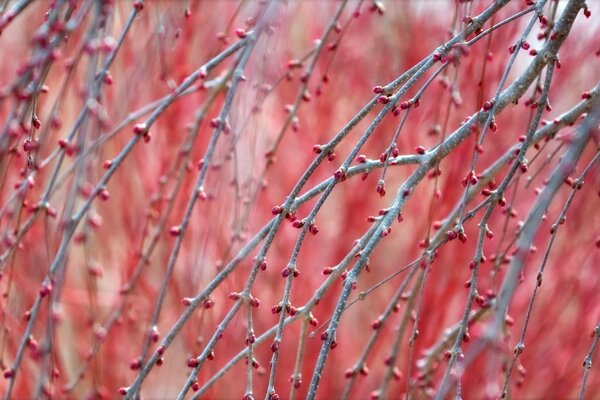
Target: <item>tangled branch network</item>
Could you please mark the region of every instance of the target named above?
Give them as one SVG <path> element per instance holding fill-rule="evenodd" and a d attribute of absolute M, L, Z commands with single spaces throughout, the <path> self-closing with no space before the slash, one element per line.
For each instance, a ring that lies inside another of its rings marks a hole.
<path fill-rule="evenodd" d="M 593 398 L 600 390 L 600 374 L 594 365 L 600 333 L 600 272 L 600 47 L 596 0 L 375 0 L 301 1 L 253 0 L 122 0 L 0 0 L 0 369 L 0 392 L 4 398 L 299 399 Z"/>

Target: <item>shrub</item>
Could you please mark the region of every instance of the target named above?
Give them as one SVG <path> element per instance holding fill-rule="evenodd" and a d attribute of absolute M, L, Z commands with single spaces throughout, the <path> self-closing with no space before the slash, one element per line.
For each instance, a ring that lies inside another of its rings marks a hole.
<path fill-rule="evenodd" d="M 0 19 L 0 225 L 1 317 L 0 360 L 5 398 L 138 398 L 375 398 L 488 398 L 570 398 L 600 391 L 600 376 L 591 367 L 600 332 L 598 175 L 600 99 L 597 19 L 584 0 L 400 2 L 372 0 L 327 2 L 229 1 L 188 2 L 55 0 L 51 2 L 2 1 Z"/>

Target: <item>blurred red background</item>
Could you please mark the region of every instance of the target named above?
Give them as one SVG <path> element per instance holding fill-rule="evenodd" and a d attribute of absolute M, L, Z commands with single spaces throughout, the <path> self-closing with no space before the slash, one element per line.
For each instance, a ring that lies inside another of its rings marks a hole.
<path fill-rule="evenodd" d="M 218 117 L 226 101 L 228 75 L 240 52 L 226 59 L 165 110 L 150 128 L 151 141 L 136 144 L 91 206 L 67 245 L 49 294 L 44 296 L 27 340 L 27 316 L 68 232 L 63 221 L 82 207 L 105 172 L 104 162 L 115 158 L 134 136 L 134 125 L 145 121 L 150 113 L 131 114 L 168 95 L 199 67 L 233 43 L 262 16 L 263 1 L 146 1 L 118 48 L 118 39 L 134 9 L 134 2 L 44 1 L 31 3 L 9 23 L 5 15 L 18 1 L 7 2 L 0 39 L 0 125 L 0 217 L 2 281 L 0 362 L 5 373 L 0 388 L 14 398 L 112 398 L 135 380 L 162 284 L 166 289 L 156 328 L 161 341 L 186 308 L 181 299 L 195 297 L 272 217 L 271 208 L 282 204 L 316 155 L 312 146 L 326 143 L 373 98 L 373 87 L 388 84 L 467 26 L 462 17 L 479 15 L 492 1 L 277 2 L 266 17 L 268 26 L 251 52 L 203 185 L 208 199 L 196 203 L 169 278 L 164 278 L 181 224 L 214 130 L 210 120 Z M 592 331 L 599 321 L 598 174 L 596 165 L 587 176 L 555 238 L 525 336 L 525 346 L 509 382 L 510 396 L 517 398 L 575 398 L 579 393 Z M 344 312 L 318 387 L 318 398 L 340 398 L 349 382 L 344 373 L 355 366 L 373 333 L 372 323 L 382 313 L 410 270 L 385 280 L 423 254 L 420 242 L 432 237 L 464 196 L 463 178 L 468 174 L 476 142 L 471 136 L 441 161 L 439 178 L 421 181 L 401 212 L 404 218 L 376 248 L 350 297 L 382 284 Z M 380 387 L 402 320 L 412 316 L 400 341 L 396 366 L 403 376 L 391 383 L 385 398 L 404 396 L 412 379 L 411 398 L 429 398 L 440 390 L 450 341 L 428 359 L 427 353 L 463 316 L 468 293 L 463 284 L 470 278 L 481 213 L 464 224 L 467 242 L 453 241 L 441 245 L 420 292 L 414 277 L 404 291 L 421 301 L 401 301 L 367 354 L 368 376 L 358 374 L 348 398 L 365 398 Z M 529 12 L 471 46 L 469 53 L 443 71 L 424 92 L 418 108 L 412 108 L 396 144 L 400 154 L 415 154 L 416 145 L 431 150 L 495 94 L 510 56 L 509 51 L 534 15 Z M 338 265 L 371 225 L 366 219 L 391 203 L 399 187 L 417 167 L 397 165 L 385 172 L 386 197 L 375 192 L 381 170 L 375 169 L 363 180 L 359 175 L 337 185 L 317 215 L 318 236 L 307 234 L 296 263 L 301 275 L 293 280 L 290 303 L 300 309 L 328 278 L 321 270 Z M 494 315 L 489 307 L 469 326 L 470 340 L 461 346 L 467 361 L 461 377 L 463 398 L 498 398 L 521 331 L 552 227 L 572 190 L 564 184 L 552 201 L 526 261 L 523 278 L 508 309 L 512 319 L 494 345 L 481 340 Z M 527 217 L 542 186 L 568 147 L 576 126 L 566 127 L 539 149 L 530 149 L 528 172 L 518 173 L 505 195 L 510 205 L 495 210 L 488 223 L 495 236 L 482 247 L 488 260 L 479 267 L 478 293 L 496 295 L 508 264 L 491 261 L 511 254 L 519 224 Z M 176 398 L 191 371 L 186 360 L 199 356 L 235 302 L 227 297 L 244 289 L 258 250 L 253 250 L 210 294 L 210 307 L 201 304 L 167 349 L 161 366 L 154 366 L 142 384 L 142 398 Z M 542 115 L 548 122 L 580 103 L 582 92 L 593 90 L 599 78 L 597 3 L 591 1 L 591 19 L 580 12 L 560 53 L 561 68 L 555 70 L 549 94 L 552 107 Z M 285 221 L 266 255 L 268 269 L 259 272 L 250 293 L 262 303 L 251 312 L 256 337 L 278 323 L 270 308 L 281 301 L 286 280 L 282 278 L 300 231 Z M 299 343 L 305 351 L 299 368 L 303 381 L 294 396 L 305 397 L 321 346 L 320 333 L 300 342 L 300 320 L 284 328 L 274 386 L 282 398 L 289 398 Z M 482 172 L 525 136 L 535 110 L 522 105 L 533 89 L 516 105 L 510 105 L 496 116 L 498 132 L 488 132 L 475 171 Z M 214 359 L 203 363 L 195 389 L 201 387 L 246 346 L 248 320 L 242 305 L 214 347 Z M 300 193 L 332 177 L 382 107 L 378 104 L 335 149 L 336 159 L 321 163 Z M 204 398 L 242 398 L 247 392 L 247 368 L 243 359 L 205 392 Z M 359 153 L 377 161 L 389 145 L 401 117 L 387 115 Z M 44 58 L 45 38 L 56 37 L 44 29 L 47 11 L 77 22 L 72 32 L 63 37 L 51 57 Z M 253 374 L 254 397 L 263 397 L 268 387 L 271 337 L 253 349 L 259 367 Z M 320 324 L 328 322 L 344 283 L 337 278 L 312 313 Z M 119 49 L 93 105 L 88 99 L 106 57 L 115 48 Z M 513 1 L 496 13 L 483 29 L 528 7 L 525 1 Z M 521 50 L 508 77 L 508 85 L 524 71 L 534 57 Z M 591 140 L 571 176 L 578 177 L 598 150 Z M 600 387 L 600 374 L 592 367 L 587 383 L 586 396 L 593 399 Z M 548 1 L 543 14 L 558 17 L 570 1 Z M 90 108 L 70 143 L 58 142 L 68 136 L 87 101 Z M 528 40 L 534 50 L 546 41 L 535 37 L 545 29 L 537 22 Z M 339 20 L 320 47 L 318 41 L 341 8 Z M 317 198 L 298 207 L 297 217 L 307 217 Z M 433 68 L 402 99 L 411 99 L 433 72 Z M 35 207 L 52 184 L 48 211 Z M 419 335 L 411 354 L 409 341 L 417 315 Z M 17 369 L 13 370 L 20 342 L 26 345 Z M 467 212 L 485 198 L 479 194 L 465 206 Z M 205 110 L 198 131 L 193 129 L 198 110 Z M 304 93 L 302 76 L 315 61 Z M 494 180 L 500 184 L 509 167 L 507 163 Z M 40 94 L 19 96 L 39 84 Z M 31 121 L 32 112 L 41 120 L 39 130 Z M 25 175 L 31 175 L 29 188 L 22 190 Z M 425 374 L 424 359 L 436 366 Z M 294 103 L 296 116 L 285 122 Z M 161 344 L 150 342 L 149 355 Z"/>

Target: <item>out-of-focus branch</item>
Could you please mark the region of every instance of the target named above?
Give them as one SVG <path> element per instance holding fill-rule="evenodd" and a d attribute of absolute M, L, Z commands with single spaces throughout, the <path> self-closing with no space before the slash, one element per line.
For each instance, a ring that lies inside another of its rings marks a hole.
<path fill-rule="evenodd" d="M 591 131 L 598 128 L 600 113 L 600 107 L 596 104 L 593 109 L 586 117 L 576 131 L 574 139 L 559 164 L 554 170 L 535 203 L 528 214 L 516 245 L 516 251 L 509 266 L 498 295 L 495 312 L 495 322 L 492 330 L 488 333 L 491 338 L 496 337 L 503 323 L 511 300 L 515 291 L 526 260 L 526 256 L 538 231 L 543 216 L 553 200 L 564 181 L 575 169 L 578 161 L 585 147 L 591 138 Z"/>

